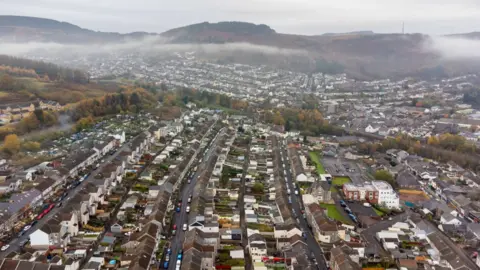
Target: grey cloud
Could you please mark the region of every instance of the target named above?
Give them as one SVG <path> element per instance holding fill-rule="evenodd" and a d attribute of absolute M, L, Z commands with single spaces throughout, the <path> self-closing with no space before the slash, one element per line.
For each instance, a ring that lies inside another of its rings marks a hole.
<path fill-rule="evenodd" d="M 442 56 L 446 60 L 465 60 L 480 59 L 480 40 L 476 40 L 454 37 L 433 37 L 429 42 L 424 45 L 424 50 L 432 51 Z"/>
<path fill-rule="evenodd" d="M 237 51 L 250 52 L 258 52 L 270 55 L 307 55 L 306 51 L 281 48 L 243 43 L 211 44 L 168 44 L 168 39 L 157 37 L 149 37 L 139 41 L 128 41 L 124 43 L 93 46 L 85 45 L 66 45 L 55 43 L 38 43 L 34 42 L 19 44 L 0 43 L 0 52 L 7 54 L 21 56 L 41 50 L 51 55 L 66 53 L 71 55 L 76 54 L 87 56 L 91 54 L 108 53 L 112 53 L 130 51 L 145 53 L 165 53 L 180 52 L 197 51 L 208 54 L 212 54 Z"/>
<path fill-rule="evenodd" d="M 442 34 L 455 32 L 471 32 L 473 26 L 480 24 L 480 1 L 474 0 L 400 0 L 347 0 L 325 1 L 299 0 L 249 0 L 237 1 L 193 0 L 171 1 L 147 0 L 81 0 L 3 0 L 1 6 L 1 13 L 8 14 L 43 17 L 66 21 L 95 30 L 124 32 L 139 31 L 160 32 L 179 26 L 206 21 L 244 21 L 268 24 L 279 32 L 303 34 L 320 34 L 324 32 L 343 32 L 357 30 L 371 30 L 379 32 L 397 32 L 403 20 L 406 24 L 409 32 L 422 32 L 432 34 Z"/>

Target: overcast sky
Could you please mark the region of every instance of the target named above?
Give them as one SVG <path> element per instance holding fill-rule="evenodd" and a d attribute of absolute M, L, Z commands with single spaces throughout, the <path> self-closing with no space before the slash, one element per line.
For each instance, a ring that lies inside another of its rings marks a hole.
<path fill-rule="evenodd" d="M 328 32 L 342 32 L 368 30 L 379 32 L 401 32 L 403 20 L 405 24 L 405 32 L 418 32 L 432 34 L 445 34 L 470 32 L 480 30 L 480 0 L 335 0 L 331 1 L 315 0 L 175 0 L 168 1 L 162 0 L 0 0 L 0 12 L 5 15 L 19 15 L 41 17 L 69 22 L 84 28 L 100 31 L 128 32 L 137 31 L 160 32 L 173 28 L 199 22 L 242 21 L 267 24 L 278 32 L 301 34 L 320 34 Z"/>

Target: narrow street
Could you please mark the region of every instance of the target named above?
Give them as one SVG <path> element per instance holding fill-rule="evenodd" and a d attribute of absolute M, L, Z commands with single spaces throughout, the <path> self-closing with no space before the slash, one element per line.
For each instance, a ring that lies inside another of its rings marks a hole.
<path fill-rule="evenodd" d="M 197 165 L 197 169 L 195 172 L 190 184 L 186 183 L 181 187 L 182 191 L 180 192 L 182 200 L 181 208 L 179 213 L 174 212 L 174 224 L 177 226 L 176 235 L 171 238 L 170 243 L 170 247 L 172 251 L 170 258 L 169 265 L 168 269 L 175 269 L 176 260 L 178 253 L 182 248 L 184 240 L 185 234 L 182 228 L 184 224 L 188 224 L 188 213 L 186 213 L 186 208 L 189 204 L 187 202 L 190 195 L 193 195 L 193 192 L 198 179 L 205 171 L 208 165 L 210 159 L 214 153 L 218 139 L 224 134 L 224 129 L 221 129 L 207 146 L 208 150 L 204 156 L 201 151 L 197 157 L 197 160 L 202 160 L 202 162 Z M 175 207 L 178 201 L 173 201 Z M 179 181 L 183 181 L 180 178 Z M 172 200 L 176 200 L 173 197 Z"/>
<path fill-rule="evenodd" d="M 242 175 L 241 186 L 239 195 L 238 200 L 240 215 L 240 226 L 242 230 L 242 245 L 244 249 L 245 263 L 245 269 L 249 270 L 253 268 L 251 259 L 247 249 L 248 241 L 247 226 L 246 222 L 244 202 L 245 188 L 246 176 L 249 164 L 250 147 L 250 143 L 249 143 L 246 154 L 245 153 L 245 158 Z"/>
<path fill-rule="evenodd" d="M 296 188 L 293 183 L 294 183 L 294 177 L 291 172 L 290 161 L 287 159 L 288 155 L 286 147 L 280 138 L 278 141 L 278 149 L 275 150 L 280 151 L 284 166 L 285 164 L 284 171 L 281 172 L 288 180 L 286 184 L 291 191 L 292 208 L 295 212 L 297 216 L 297 222 L 300 228 L 306 235 L 306 243 L 313 254 L 318 264 L 317 266 L 319 269 L 328 270 L 324 255 L 319 245 L 313 235 L 306 221 L 302 216 L 303 203 L 302 203 L 300 195 L 295 195 L 294 191 Z"/>

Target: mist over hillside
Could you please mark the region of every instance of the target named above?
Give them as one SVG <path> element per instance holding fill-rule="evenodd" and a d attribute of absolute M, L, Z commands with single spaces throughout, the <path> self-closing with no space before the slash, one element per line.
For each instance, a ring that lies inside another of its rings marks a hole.
<path fill-rule="evenodd" d="M 68 23 L 45 19 L 13 16 L 0 16 L 0 51 L 5 54 L 20 56 L 48 56 L 60 58 L 72 58 L 131 53 L 138 53 L 154 57 L 180 52 L 196 52 L 198 57 L 208 60 L 259 65 L 264 64 L 305 72 L 319 72 L 336 73 L 345 72 L 358 79 L 373 79 L 404 76 L 437 77 L 480 71 L 478 45 L 480 41 L 475 39 L 478 35 L 476 33 L 437 37 L 419 34 L 376 34 L 370 31 L 363 31 L 340 34 L 330 33 L 318 36 L 309 36 L 281 34 L 267 26 L 241 22 L 201 23 L 173 29 L 161 34 L 147 33 L 135 33 L 125 34 L 98 32 L 82 28 Z"/>

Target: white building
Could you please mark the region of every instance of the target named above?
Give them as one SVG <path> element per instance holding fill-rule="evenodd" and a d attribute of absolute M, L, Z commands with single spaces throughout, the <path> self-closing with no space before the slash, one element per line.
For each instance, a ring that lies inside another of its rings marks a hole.
<path fill-rule="evenodd" d="M 379 128 L 375 128 L 370 125 L 369 125 L 365 128 L 365 132 L 370 133 L 375 133 L 379 131 Z"/>
<path fill-rule="evenodd" d="M 372 184 L 374 187 L 378 192 L 378 202 L 381 206 L 383 203 L 388 208 L 399 208 L 400 202 L 399 197 L 390 184 L 384 181 L 372 181 Z"/>

